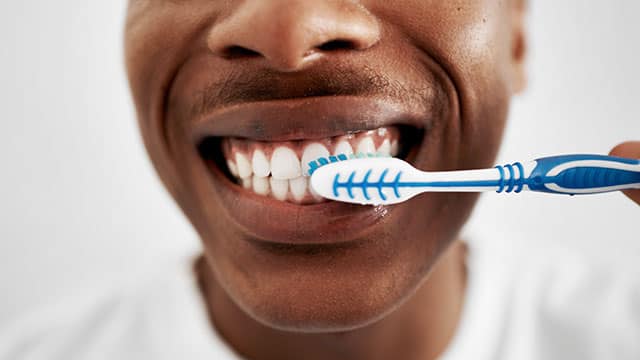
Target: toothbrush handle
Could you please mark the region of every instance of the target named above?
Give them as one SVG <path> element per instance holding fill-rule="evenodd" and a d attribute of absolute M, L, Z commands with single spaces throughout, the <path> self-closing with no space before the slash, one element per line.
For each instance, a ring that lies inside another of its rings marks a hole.
<path fill-rule="evenodd" d="M 598 155 L 563 155 L 538 159 L 528 164 L 523 165 L 519 163 L 496 167 L 501 174 L 500 185 L 497 192 L 518 192 L 525 189 L 533 191 L 570 195 L 599 193 L 636 188 L 640 188 L 640 160 Z"/>

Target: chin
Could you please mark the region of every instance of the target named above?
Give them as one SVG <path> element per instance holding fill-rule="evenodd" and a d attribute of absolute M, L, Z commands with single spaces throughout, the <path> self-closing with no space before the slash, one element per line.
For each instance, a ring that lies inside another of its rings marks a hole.
<path fill-rule="evenodd" d="M 339 333 L 367 327 L 383 319 L 403 305 L 426 280 L 444 251 L 454 241 L 476 198 L 463 195 L 432 194 L 417 198 L 389 212 L 359 237 L 339 242 L 294 244 L 271 242 L 256 238 L 241 228 L 237 231 L 203 233 L 205 252 L 217 281 L 233 303 L 251 318 L 267 327 L 283 331 L 303 333 Z"/>
<path fill-rule="evenodd" d="M 374 245 L 367 249 L 338 250 L 341 254 L 325 255 L 321 258 L 292 260 L 291 255 L 287 255 L 287 265 L 272 264 L 263 268 L 260 274 L 246 277 L 236 273 L 227 278 L 226 290 L 236 304 L 253 319 L 269 327 L 285 331 L 308 333 L 331 333 L 348 331 L 368 326 L 383 318 L 402 304 L 415 290 L 426 275 L 428 267 L 423 269 L 407 266 L 401 254 L 382 255 Z M 361 262 L 357 261 L 362 257 L 368 260 Z"/>

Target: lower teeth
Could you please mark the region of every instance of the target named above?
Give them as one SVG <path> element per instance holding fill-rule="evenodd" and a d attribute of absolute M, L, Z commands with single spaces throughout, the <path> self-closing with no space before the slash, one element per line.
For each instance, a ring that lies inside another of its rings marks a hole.
<path fill-rule="evenodd" d="M 319 158 L 342 154 L 349 156 L 354 153 L 374 154 L 382 156 L 397 156 L 399 134 L 396 128 L 379 128 L 379 129 L 320 140 L 311 140 L 274 143 L 261 142 L 230 138 L 223 140 L 222 147 L 228 170 L 237 183 L 256 194 L 263 196 L 268 196 L 280 201 L 286 201 L 298 204 L 310 204 L 325 201 L 311 190 L 308 179 L 309 162 Z"/>

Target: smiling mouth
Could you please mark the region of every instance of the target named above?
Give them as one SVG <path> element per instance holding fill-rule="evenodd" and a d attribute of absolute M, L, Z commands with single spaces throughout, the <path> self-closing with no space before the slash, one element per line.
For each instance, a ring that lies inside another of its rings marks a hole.
<path fill-rule="evenodd" d="M 246 138 L 207 136 L 199 145 L 197 149 L 211 171 L 219 170 L 233 183 L 256 195 L 268 197 L 275 200 L 301 205 L 317 204 L 326 201 L 314 192 L 309 184 L 309 162 L 325 157 L 341 155 L 390 156 L 407 159 L 420 142 L 422 130 L 409 125 L 391 125 L 369 130 L 348 131 L 343 134 L 319 139 L 303 139 L 284 141 L 258 141 Z"/>
<path fill-rule="evenodd" d="M 335 244 L 361 239 L 395 218 L 406 205 L 370 207 L 322 200 L 313 194 L 303 173 L 308 159 L 345 152 L 379 152 L 395 156 L 417 164 L 424 159 L 425 138 L 438 114 L 425 111 L 421 105 L 410 106 L 384 98 L 352 96 L 333 96 L 329 97 L 298 98 L 245 103 L 224 108 L 195 119 L 190 127 L 190 135 L 201 164 L 198 168 L 208 184 L 202 194 L 202 200 L 219 206 L 225 219 L 244 231 L 248 238 L 266 244 Z"/>

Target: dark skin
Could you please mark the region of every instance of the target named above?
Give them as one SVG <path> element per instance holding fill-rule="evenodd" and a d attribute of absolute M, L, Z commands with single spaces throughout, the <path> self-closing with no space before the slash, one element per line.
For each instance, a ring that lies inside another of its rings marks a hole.
<path fill-rule="evenodd" d="M 524 62 L 525 52 L 523 0 L 430 1 L 284 0 L 207 1 L 131 0 L 125 33 L 127 69 L 143 139 L 161 179 L 199 233 L 204 246 L 204 256 L 195 265 L 213 326 L 238 353 L 250 359 L 433 359 L 440 355 L 452 338 L 460 316 L 465 287 L 465 247 L 457 238 L 477 199 L 477 194 L 427 194 L 397 206 L 377 209 L 376 221 L 364 229 L 342 232 L 304 230 L 323 219 L 324 210 L 313 212 L 301 205 L 288 205 L 285 209 L 295 217 L 274 217 L 262 202 L 254 202 L 241 217 L 233 212 L 251 197 L 208 169 L 200 155 L 194 133 L 208 113 L 214 114 L 257 102 L 270 102 L 287 109 L 293 100 L 321 102 L 321 109 L 336 109 L 331 102 L 344 96 L 378 100 L 415 114 L 413 122 L 425 131 L 412 156 L 412 164 L 427 171 L 492 167 L 500 143 L 511 97 L 525 85 Z M 300 137 L 328 125 L 321 111 L 296 120 Z M 213 132 L 212 136 L 254 137 L 256 128 L 267 134 L 276 124 L 257 121 L 247 133 L 231 127 L 233 133 Z M 640 157 L 640 143 L 629 143 L 615 149 L 616 155 Z M 258 231 L 261 222 L 279 225 L 267 233 Z M 304 239 L 308 243 L 286 243 L 293 238 Z M 628 193 L 636 201 L 640 201 L 638 192 Z M 364 108 L 362 116 L 375 116 Z M 340 243 L 326 243 L 340 236 Z M 209 128 L 218 129 L 214 120 Z"/>

